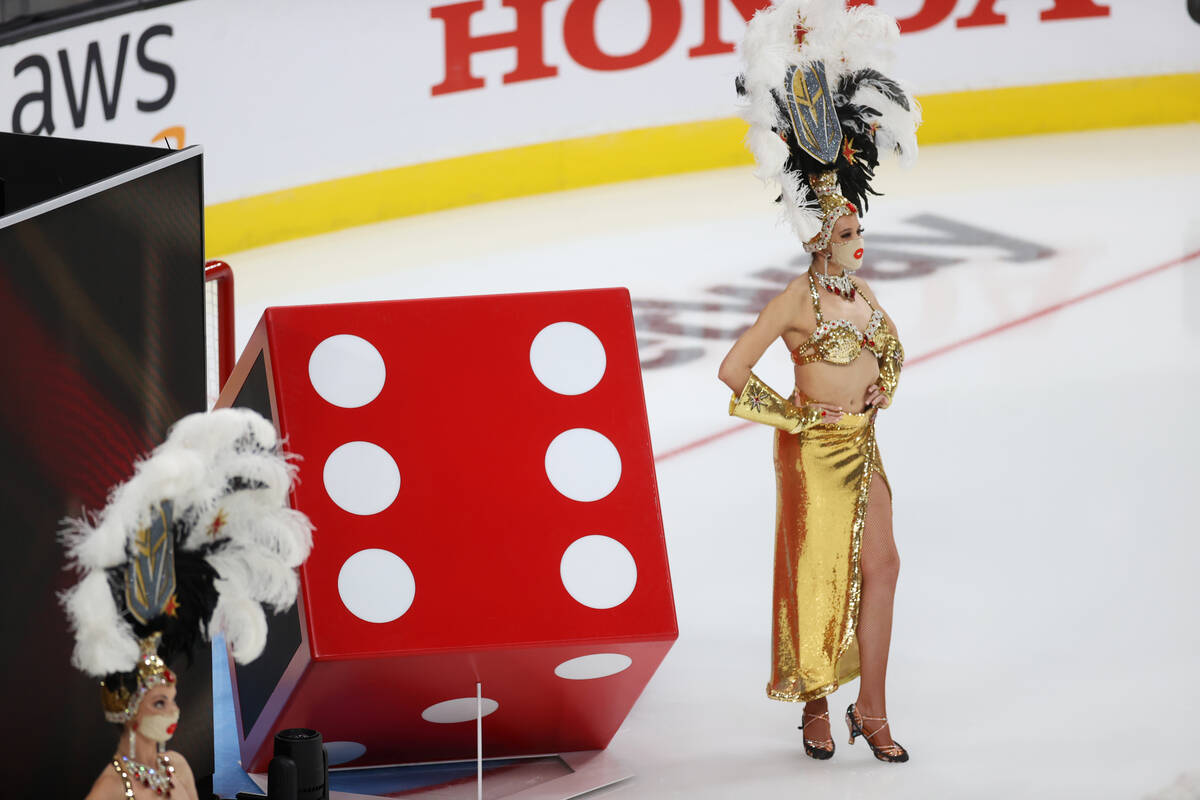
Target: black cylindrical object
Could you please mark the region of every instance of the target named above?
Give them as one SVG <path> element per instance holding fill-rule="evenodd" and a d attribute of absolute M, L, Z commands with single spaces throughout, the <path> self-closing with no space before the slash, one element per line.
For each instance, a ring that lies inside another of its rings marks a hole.
<path fill-rule="evenodd" d="M 268 800 L 328 800 L 328 761 L 321 734 L 316 730 L 299 728 L 281 730 L 275 735 L 274 754 L 268 768 Z"/>

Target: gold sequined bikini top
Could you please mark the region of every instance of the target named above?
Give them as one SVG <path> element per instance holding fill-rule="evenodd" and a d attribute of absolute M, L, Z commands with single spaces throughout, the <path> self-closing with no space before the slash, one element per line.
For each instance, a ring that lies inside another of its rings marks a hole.
<path fill-rule="evenodd" d="M 800 345 L 791 351 L 792 360 L 799 366 L 819 360 L 840 365 L 848 365 L 858 358 L 863 348 L 870 350 L 880 363 L 881 373 L 893 369 L 897 373 L 903 361 L 903 350 L 897 338 L 893 336 L 884 321 L 882 313 L 863 295 L 864 299 L 873 310 L 865 332 L 860 332 L 856 325 L 848 320 L 842 319 L 827 321 L 823 319 L 816 282 L 810 273 L 810 289 L 817 325 L 812 334 Z"/>

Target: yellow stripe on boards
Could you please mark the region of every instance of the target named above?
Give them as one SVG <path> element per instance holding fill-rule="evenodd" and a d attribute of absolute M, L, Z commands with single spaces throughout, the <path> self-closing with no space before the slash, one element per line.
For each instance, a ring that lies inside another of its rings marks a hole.
<path fill-rule="evenodd" d="M 738 119 L 727 119 L 627 131 L 488 152 L 332 180 L 210 206 L 206 208 L 207 253 L 219 254 L 383 220 L 509 198 L 600 184 L 746 163 L 749 156 L 742 144 L 746 126 Z"/>
<path fill-rule="evenodd" d="M 747 124 L 734 118 L 633 130 L 494 151 L 326 181 L 206 207 L 207 253 L 217 255 L 389 219 L 510 198 L 621 181 L 751 163 L 743 142 Z M 1200 72 L 1174 75 L 1100 80 L 920 96 L 925 118 L 918 137 L 922 144 L 1101 128 L 1200 121 Z"/>
<path fill-rule="evenodd" d="M 1200 72 L 1170 75 L 1098 80 L 921 96 L 925 122 L 919 132 L 919 141 L 923 144 L 1024 135 L 1200 121 Z"/>

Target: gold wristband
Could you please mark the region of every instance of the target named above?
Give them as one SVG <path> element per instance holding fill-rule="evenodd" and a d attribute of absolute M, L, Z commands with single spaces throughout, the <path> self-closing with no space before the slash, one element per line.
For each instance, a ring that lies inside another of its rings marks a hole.
<path fill-rule="evenodd" d="M 730 415 L 771 426 L 790 433 L 797 433 L 821 422 L 822 414 L 820 409 L 812 406 L 798 407 L 782 397 L 751 372 L 745 386 L 740 395 L 736 395 L 731 398 L 729 409 Z"/>

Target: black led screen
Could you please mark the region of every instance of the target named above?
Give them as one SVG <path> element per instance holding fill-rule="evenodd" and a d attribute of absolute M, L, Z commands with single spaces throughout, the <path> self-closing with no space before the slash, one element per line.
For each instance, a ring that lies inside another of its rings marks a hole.
<path fill-rule="evenodd" d="M 24 767 L 8 777 L 3 795 L 83 797 L 114 751 L 118 729 L 103 721 L 96 682 L 70 667 L 72 640 L 55 595 L 72 582 L 55 536 L 62 518 L 103 507 L 109 487 L 131 476 L 135 458 L 160 442 L 173 420 L 205 407 L 202 159 L 198 148 L 179 152 L 0 134 L 0 176 L 7 199 L 0 225 L 0 531 L 5 555 L 0 561 L 0 600 L 7 610 L 0 624 L 3 703 L 23 731 L 10 739 L 11 756 Z M 186 754 L 201 781 L 212 772 L 211 669 L 206 651 L 189 670 L 184 663 L 180 683 L 181 724 L 172 745 Z"/>

